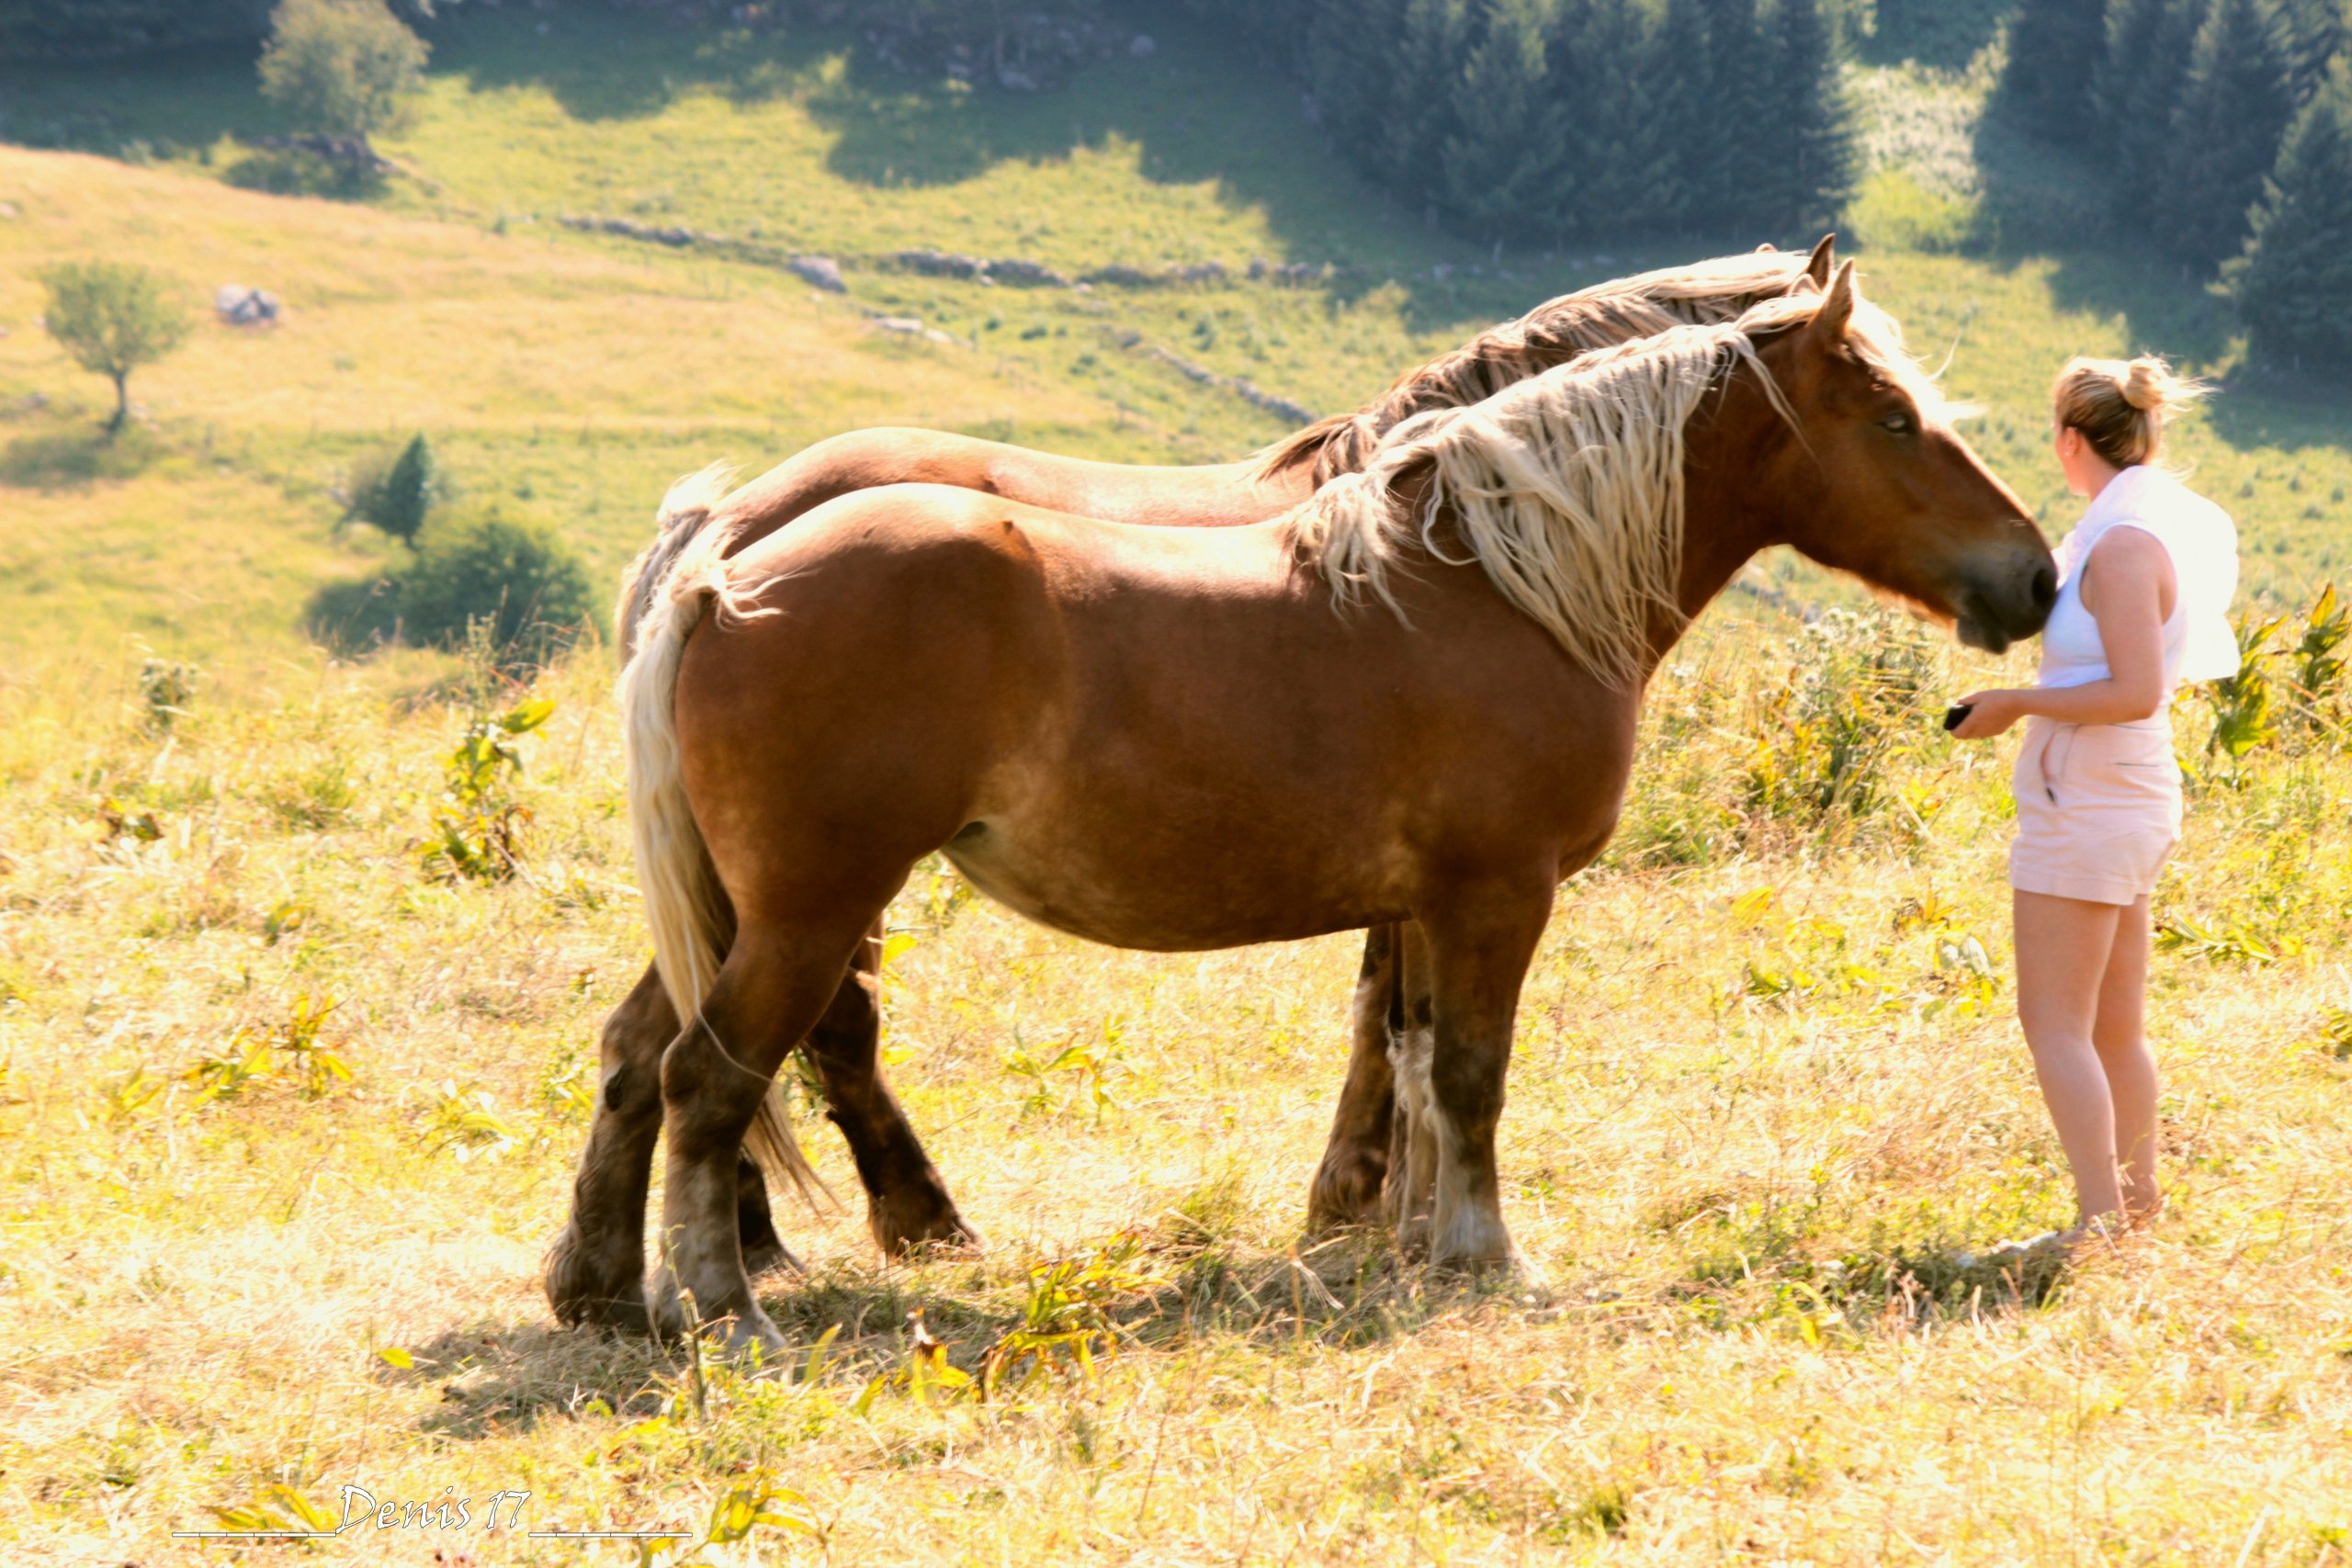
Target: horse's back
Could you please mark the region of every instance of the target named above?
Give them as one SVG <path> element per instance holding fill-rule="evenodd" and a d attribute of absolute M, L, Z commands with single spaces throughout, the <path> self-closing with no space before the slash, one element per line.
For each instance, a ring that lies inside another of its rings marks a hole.
<path fill-rule="evenodd" d="M 948 432 L 900 427 L 881 427 L 845 433 L 815 443 L 731 493 L 723 507 L 738 552 L 833 499 L 854 492 L 907 483 L 944 486 L 1087 516 L 1166 526 L 1219 526 L 1258 521 L 1304 499 L 1303 479 L 1292 474 L 1261 477 L 1251 463 L 1181 467 L 1127 465 L 1073 457 Z"/>

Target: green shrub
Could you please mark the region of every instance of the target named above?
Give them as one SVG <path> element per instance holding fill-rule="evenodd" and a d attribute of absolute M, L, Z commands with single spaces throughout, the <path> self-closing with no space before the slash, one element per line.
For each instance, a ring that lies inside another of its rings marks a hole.
<path fill-rule="evenodd" d="M 396 575 L 402 633 L 411 642 L 455 648 L 477 621 L 490 626 L 490 641 L 503 663 L 526 665 L 542 663 L 570 640 L 594 613 L 588 574 L 568 544 L 544 519 L 495 505 L 437 521 L 422 534 L 415 558 Z"/>
<path fill-rule="evenodd" d="M 494 503 L 434 519 L 421 533 L 413 558 L 377 578 L 328 584 L 313 595 L 305 622 L 310 634 L 340 651 L 354 652 L 395 640 L 419 646 L 458 649 L 479 632 L 500 667 L 514 673 L 545 664 L 592 621 L 594 603 L 587 573 L 570 546 L 548 522 L 527 512 Z"/>
<path fill-rule="evenodd" d="M 421 80 L 429 47 L 377 0 L 282 0 L 272 16 L 272 31 L 258 65 L 263 95 L 282 108 L 301 130 L 324 135 L 363 138 L 397 126 Z"/>

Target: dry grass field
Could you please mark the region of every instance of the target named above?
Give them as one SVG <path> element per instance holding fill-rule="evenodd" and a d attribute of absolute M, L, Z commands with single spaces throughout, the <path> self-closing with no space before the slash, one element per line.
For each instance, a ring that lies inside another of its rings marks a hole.
<path fill-rule="evenodd" d="M 893 908 L 885 1049 L 910 1111 L 987 1251 L 892 1267 L 873 1256 L 841 1141 L 804 1102 L 807 1149 L 850 1209 L 777 1215 L 811 1274 L 765 1282 L 795 1362 L 769 1376 L 556 1326 L 537 1286 L 596 1088 L 596 1028 L 646 962 L 626 841 L 608 649 L 584 647 L 521 692 L 423 649 L 335 661 L 300 629 L 312 591 L 376 570 L 394 547 L 334 524 L 338 477 L 382 442 L 426 428 L 467 490 L 538 507 L 609 581 L 676 473 L 866 423 L 921 421 L 1138 459 L 1229 457 L 1280 430 L 1265 414 L 1120 346 L 1122 332 L 1321 406 L 1347 401 L 1476 324 L 1645 256 L 1493 262 L 1391 217 L 1317 152 L 1266 152 L 1294 109 L 1240 84 L 1223 116 L 1179 28 L 1155 57 L 1002 112 L 867 89 L 806 48 L 768 65 L 609 30 L 537 45 L 519 6 L 452 32 L 392 189 L 369 204 L 266 197 L 223 185 L 210 150 L 250 119 L 245 76 L 12 79 L 14 129 L 100 103 L 107 156 L 0 146 L 0 1561 L 47 1563 L 1370 1563 L 2341 1565 L 2352 1561 L 2352 757 L 2341 678 L 2289 651 L 2267 663 L 2273 734 L 2235 759 L 2208 747 L 2216 705 L 2182 698 L 2191 834 L 2161 888 L 2153 1004 L 2172 1208 L 2149 1235 L 2054 1271 L 1994 1251 L 2071 1217 L 2066 1179 L 2008 1009 L 2006 745 L 1961 747 L 1933 725 L 1950 694 L 2029 669 L 1967 657 L 1900 621 L 1828 615 L 1805 630 L 1774 606 L 1833 592 L 1796 562 L 1763 562 L 1659 675 L 1623 832 L 1604 863 L 1566 886 L 1526 992 L 1502 1149 L 1507 1214 L 1544 1287 L 1436 1280 L 1364 1235 L 1301 1249 L 1298 1224 L 1344 1056 L 1351 940 L 1169 958 L 1096 949 L 1026 925 L 926 868 Z M 2073 518 L 2041 448 L 2041 389 L 2065 354 L 2154 344 L 2225 375 L 2238 350 L 2200 292 L 2102 253 L 1960 254 L 1923 243 L 1870 252 L 1869 284 L 1986 410 L 1981 446 L 2054 526 Z M 2246 531 L 2248 583 L 2290 649 L 2346 550 L 2352 423 L 2322 400 L 2235 382 L 2182 446 Z M 846 300 L 768 269 L 560 229 L 582 207 L 741 233 L 786 205 L 806 241 L 864 255 L 908 243 L 1090 261 L 1353 259 L 1383 279 L 1078 296 L 854 271 Z M 111 449 L 94 434 L 104 394 L 39 332 L 39 262 L 129 254 L 202 296 L 234 278 L 288 298 L 275 333 L 216 326 L 131 384 L 142 420 Z M 523 863 L 507 881 L 447 880 L 426 859 L 466 726 L 530 698 L 555 705 L 522 742 Z M 175 1540 L 172 1531 L 341 1523 L 349 1488 L 469 1516 L 265 1547 Z M 956 345 L 876 333 L 866 309 L 942 322 Z M 557 1529 L 686 1530 L 642 1546 L 529 1538 Z M 899 162 L 944 123 L 971 164 Z M 197 668 L 184 698 L 141 672 L 149 659 Z"/>
<path fill-rule="evenodd" d="M 2346 763 L 2318 747 L 2259 759 L 2238 787 L 2209 785 L 2162 905 L 2187 933 L 2157 964 L 2172 1211 L 2150 1237 L 2052 1277 L 1988 1260 L 1991 1245 L 2066 1219 L 2066 1181 L 2007 1012 L 1996 760 L 1936 739 L 1917 713 L 1887 720 L 1867 803 L 1820 814 L 1754 804 L 1762 779 L 1806 779 L 1805 741 L 1758 748 L 1776 673 L 1851 659 L 1724 620 L 1661 684 L 1641 796 L 1617 863 L 1571 884 L 1528 988 L 1504 1150 L 1510 1221 L 1551 1284 L 1532 1293 L 1432 1281 L 1365 1236 L 1297 1254 L 1295 1227 L 1340 1061 L 1349 942 L 1171 958 L 1114 953 L 1049 935 L 922 875 L 899 904 L 888 1004 L 891 1067 L 956 1191 L 993 1244 L 983 1258 L 883 1267 L 854 1214 L 786 1220 L 814 1274 L 765 1297 L 809 1359 L 774 1380 L 553 1327 L 535 1286 L 594 1086 L 594 1030 L 641 962 L 617 808 L 616 726 L 594 655 L 542 680 L 556 715 L 529 743 L 527 870 L 498 887 L 430 882 L 416 853 L 459 716 L 440 704 L 392 708 L 353 671 L 317 669 L 234 705 L 203 692 L 162 738 L 119 680 L 15 698 L 6 730 L 5 1032 L 5 1515 L 17 1561 L 197 1562 L 166 1530 L 332 1514 L 346 1483 L 383 1499 L 473 1498 L 472 1530 L 357 1529 L 316 1551 L 332 1562 L 560 1562 L 583 1549 L 481 1532 L 486 1495 L 525 1489 L 529 1527 L 703 1527 L 741 1488 L 775 1488 L 777 1518 L 709 1561 L 2331 1562 L 2352 1531 L 2352 1285 L 2346 1280 L 2344 950 L 2352 913 Z M 855 1179 L 821 1123 L 808 1147 L 844 1193 Z M 975 1382 L 991 1348 L 1012 1365 L 984 1398 Z"/>

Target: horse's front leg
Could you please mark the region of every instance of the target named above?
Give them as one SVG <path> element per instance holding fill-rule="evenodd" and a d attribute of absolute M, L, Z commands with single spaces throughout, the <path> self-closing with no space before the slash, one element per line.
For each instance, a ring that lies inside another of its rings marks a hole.
<path fill-rule="evenodd" d="M 1393 1039 L 1402 1031 L 1401 926 L 1385 924 L 1367 931 L 1365 951 L 1351 1009 L 1351 1051 L 1325 1153 L 1310 1187 L 1306 1229 L 1311 1236 L 1347 1225 L 1372 1223 L 1380 1216 L 1382 1189 L 1391 1170 L 1390 1148 L 1395 1121 L 1394 1077 L 1390 1056 Z"/>
<path fill-rule="evenodd" d="M 1436 1156 L 1428 1257 L 1432 1267 L 1476 1271 L 1502 1268 L 1535 1272 L 1511 1241 L 1501 1214 L 1496 1146 L 1520 990 L 1550 910 L 1552 883 L 1535 878 L 1466 887 L 1422 917 L 1429 942 L 1433 1027 L 1429 1068 L 1429 1120 Z"/>

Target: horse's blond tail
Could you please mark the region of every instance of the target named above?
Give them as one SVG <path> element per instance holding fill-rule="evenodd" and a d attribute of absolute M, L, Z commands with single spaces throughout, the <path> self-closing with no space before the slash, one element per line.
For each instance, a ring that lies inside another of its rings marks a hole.
<path fill-rule="evenodd" d="M 665 497 L 659 515 L 660 537 L 643 558 L 626 600 L 639 602 L 634 649 L 624 664 L 616 690 L 623 720 L 628 812 L 637 871 L 654 943 L 656 967 L 682 1023 L 702 1022 L 702 1003 L 734 936 L 734 915 L 685 798 L 674 714 L 675 688 L 685 643 L 707 608 L 723 623 L 770 613 L 744 605 L 745 595 L 729 581 L 724 555 L 730 530 L 707 526 L 713 505 L 727 489 L 728 472 L 716 467 L 679 480 Z M 773 1179 L 790 1181 L 812 1205 L 832 1195 L 807 1161 L 793 1132 L 780 1083 L 771 1083 L 745 1136 L 745 1147 Z"/>

